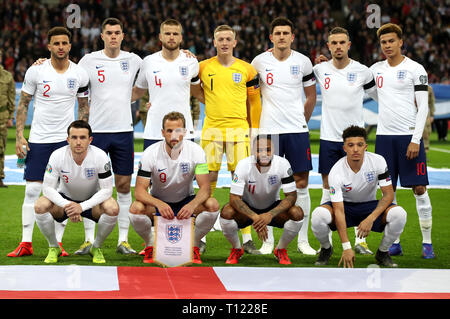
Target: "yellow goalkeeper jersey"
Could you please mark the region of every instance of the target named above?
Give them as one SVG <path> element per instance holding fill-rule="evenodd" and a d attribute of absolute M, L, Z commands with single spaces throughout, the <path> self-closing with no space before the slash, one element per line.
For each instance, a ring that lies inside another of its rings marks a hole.
<path fill-rule="evenodd" d="M 252 65 L 240 59 L 236 58 L 234 63 L 229 67 L 224 67 L 218 60 L 217 56 L 200 62 L 199 76 L 202 82 L 205 98 L 205 121 L 203 126 L 202 139 L 216 140 L 219 138 L 213 138 L 211 134 L 206 131 L 209 129 L 219 129 L 224 139 L 227 129 L 244 129 L 247 133 L 249 126 L 247 120 L 247 106 L 246 102 L 248 97 L 251 104 L 251 108 L 260 111 L 261 105 L 253 105 L 255 101 L 260 103 L 260 97 L 259 80 L 257 72 Z"/>

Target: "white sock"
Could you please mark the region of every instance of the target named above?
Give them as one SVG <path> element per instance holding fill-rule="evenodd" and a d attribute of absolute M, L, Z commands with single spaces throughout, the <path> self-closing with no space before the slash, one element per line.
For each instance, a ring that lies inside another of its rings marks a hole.
<path fill-rule="evenodd" d="M 67 226 L 68 219 L 67 219 L 60 223 L 55 221 L 55 231 L 56 237 L 58 241 L 58 242 L 62 242 L 62 238 L 65 230 L 66 224 Z"/>
<path fill-rule="evenodd" d="M 97 248 L 101 247 L 104 241 L 114 228 L 117 222 L 118 216 L 110 216 L 106 214 L 102 214 L 98 222 L 97 233 L 97 235 L 93 244 L 93 247 Z"/>
<path fill-rule="evenodd" d="M 284 229 L 277 246 L 278 249 L 283 249 L 287 248 L 288 244 L 297 236 L 302 226 L 303 221 L 299 221 L 289 220 L 284 224 Z"/>
<path fill-rule="evenodd" d="M 195 219 L 195 225 L 194 246 L 199 247 L 200 241 L 212 228 L 213 227 L 218 215 L 219 215 L 219 211 L 213 212 L 203 211 L 205 212 L 200 213 Z"/>
<path fill-rule="evenodd" d="M 49 244 L 49 247 L 59 247 L 57 237 L 56 239 L 55 226 L 55 222 L 53 216 L 48 211 L 47 213 L 41 214 L 35 214 L 35 217 L 36 223 L 41 232 L 47 240 Z"/>
<path fill-rule="evenodd" d="M 134 229 L 139 236 L 144 240 L 146 247 L 151 246 L 153 245 L 152 236 L 152 223 L 151 219 L 147 215 L 143 215 L 133 214 L 129 214 L 130 218 L 130 221 Z"/>
<path fill-rule="evenodd" d="M 128 242 L 128 234 L 130 221 L 129 216 L 129 211 L 132 201 L 131 192 L 125 193 L 121 193 L 117 192 L 117 202 L 119 206 L 118 225 L 119 236 L 118 240 L 118 244 L 124 241 Z"/>
<path fill-rule="evenodd" d="M 221 217 L 220 216 L 220 221 L 223 234 L 232 245 L 233 248 L 239 249 L 241 248 L 241 244 L 238 232 L 238 226 L 235 220 L 228 220 Z"/>
<path fill-rule="evenodd" d="M 322 248 L 327 249 L 331 247 L 330 236 L 329 237 L 330 230 L 329 225 L 332 221 L 332 217 L 330 212 L 326 208 L 318 206 L 314 209 L 311 215 L 311 229 L 313 233 L 320 243 Z"/>
<path fill-rule="evenodd" d="M 323 187 L 322 192 L 322 196 L 320 201 L 320 205 L 322 205 L 327 202 L 331 201 L 331 198 L 329 193 L 329 189 L 324 189 Z"/>
<path fill-rule="evenodd" d="M 83 222 L 85 233 L 85 242 L 89 242 L 93 243 L 95 238 L 95 232 L 96 222 L 88 218 L 83 218 Z"/>
<path fill-rule="evenodd" d="M 42 183 L 36 182 L 28 182 L 27 180 L 25 187 L 25 192 L 24 201 L 22 207 L 22 242 L 32 242 L 32 238 L 35 221 L 35 212 L 34 207 L 35 201 L 39 198 L 41 191 L 42 187 Z"/>
<path fill-rule="evenodd" d="M 245 243 L 252 240 L 252 238 L 251 233 L 242 233 L 241 231 L 242 238 L 242 242 Z"/>
<path fill-rule="evenodd" d="M 397 206 L 390 209 L 386 217 L 387 224 L 385 227 L 382 239 L 379 248 L 379 250 L 383 252 L 387 252 L 396 239 L 400 237 L 406 223 L 407 215 L 406 211 L 400 206 Z"/>
<path fill-rule="evenodd" d="M 309 242 L 308 237 L 308 231 L 310 214 L 311 206 L 311 202 L 308 188 L 297 188 L 297 196 L 296 205 L 302 208 L 304 214 L 303 223 L 298 236 L 298 243 L 303 242 Z"/>
<path fill-rule="evenodd" d="M 268 238 L 263 242 L 268 243 L 269 243 L 273 245 L 274 243 L 273 226 L 267 226 L 268 234 Z"/>
<path fill-rule="evenodd" d="M 421 230 L 423 238 L 423 243 L 432 244 L 431 238 L 432 222 L 432 208 L 430 199 L 427 190 L 423 195 L 414 195 L 416 199 L 416 208 L 418 213 L 419 219 L 419 223 Z"/>

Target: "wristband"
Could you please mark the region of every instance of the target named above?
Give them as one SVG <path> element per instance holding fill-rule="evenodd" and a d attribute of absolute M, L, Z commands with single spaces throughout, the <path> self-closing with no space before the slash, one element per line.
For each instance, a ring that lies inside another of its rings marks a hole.
<path fill-rule="evenodd" d="M 343 250 L 353 249 L 352 248 L 350 242 L 344 242 L 346 243 L 342 243 L 342 246 Z"/>

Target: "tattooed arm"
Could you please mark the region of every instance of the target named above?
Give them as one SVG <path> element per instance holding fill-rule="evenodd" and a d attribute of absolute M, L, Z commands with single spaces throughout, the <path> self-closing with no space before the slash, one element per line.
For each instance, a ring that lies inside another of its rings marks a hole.
<path fill-rule="evenodd" d="M 297 198 L 297 194 L 296 191 L 288 193 L 285 193 L 285 197 L 278 205 L 268 212 L 272 215 L 272 218 L 276 217 L 279 214 L 288 211 L 293 205 L 294 207 Z"/>
<path fill-rule="evenodd" d="M 253 220 L 257 214 L 250 209 L 246 203 L 242 200 L 241 196 L 240 196 L 234 194 L 230 194 L 230 204 L 233 209 L 239 213 L 244 215 Z"/>
<path fill-rule="evenodd" d="M 78 119 L 81 120 L 88 122 L 89 118 L 89 112 L 90 110 L 89 105 L 89 101 L 87 97 L 78 97 Z"/>
<path fill-rule="evenodd" d="M 29 152 L 28 142 L 23 135 L 28 112 L 29 104 L 33 96 L 22 91 L 20 97 L 18 104 L 16 115 L 16 153 L 19 158 L 24 158 L 25 154 L 22 147 L 24 144 Z"/>

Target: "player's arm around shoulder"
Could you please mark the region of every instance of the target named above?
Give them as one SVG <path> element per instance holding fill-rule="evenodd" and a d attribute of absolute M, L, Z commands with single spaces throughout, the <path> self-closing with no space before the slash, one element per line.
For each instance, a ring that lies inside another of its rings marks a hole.
<path fill-rule="evenodd" d="M 190 87 L 190 92 L 191 96 L 195 97 L 198 101 L 204 104 L 205 102 L 205 98 L 203 89 L 200 83 L 196 84 L 191 84 Z"/>

